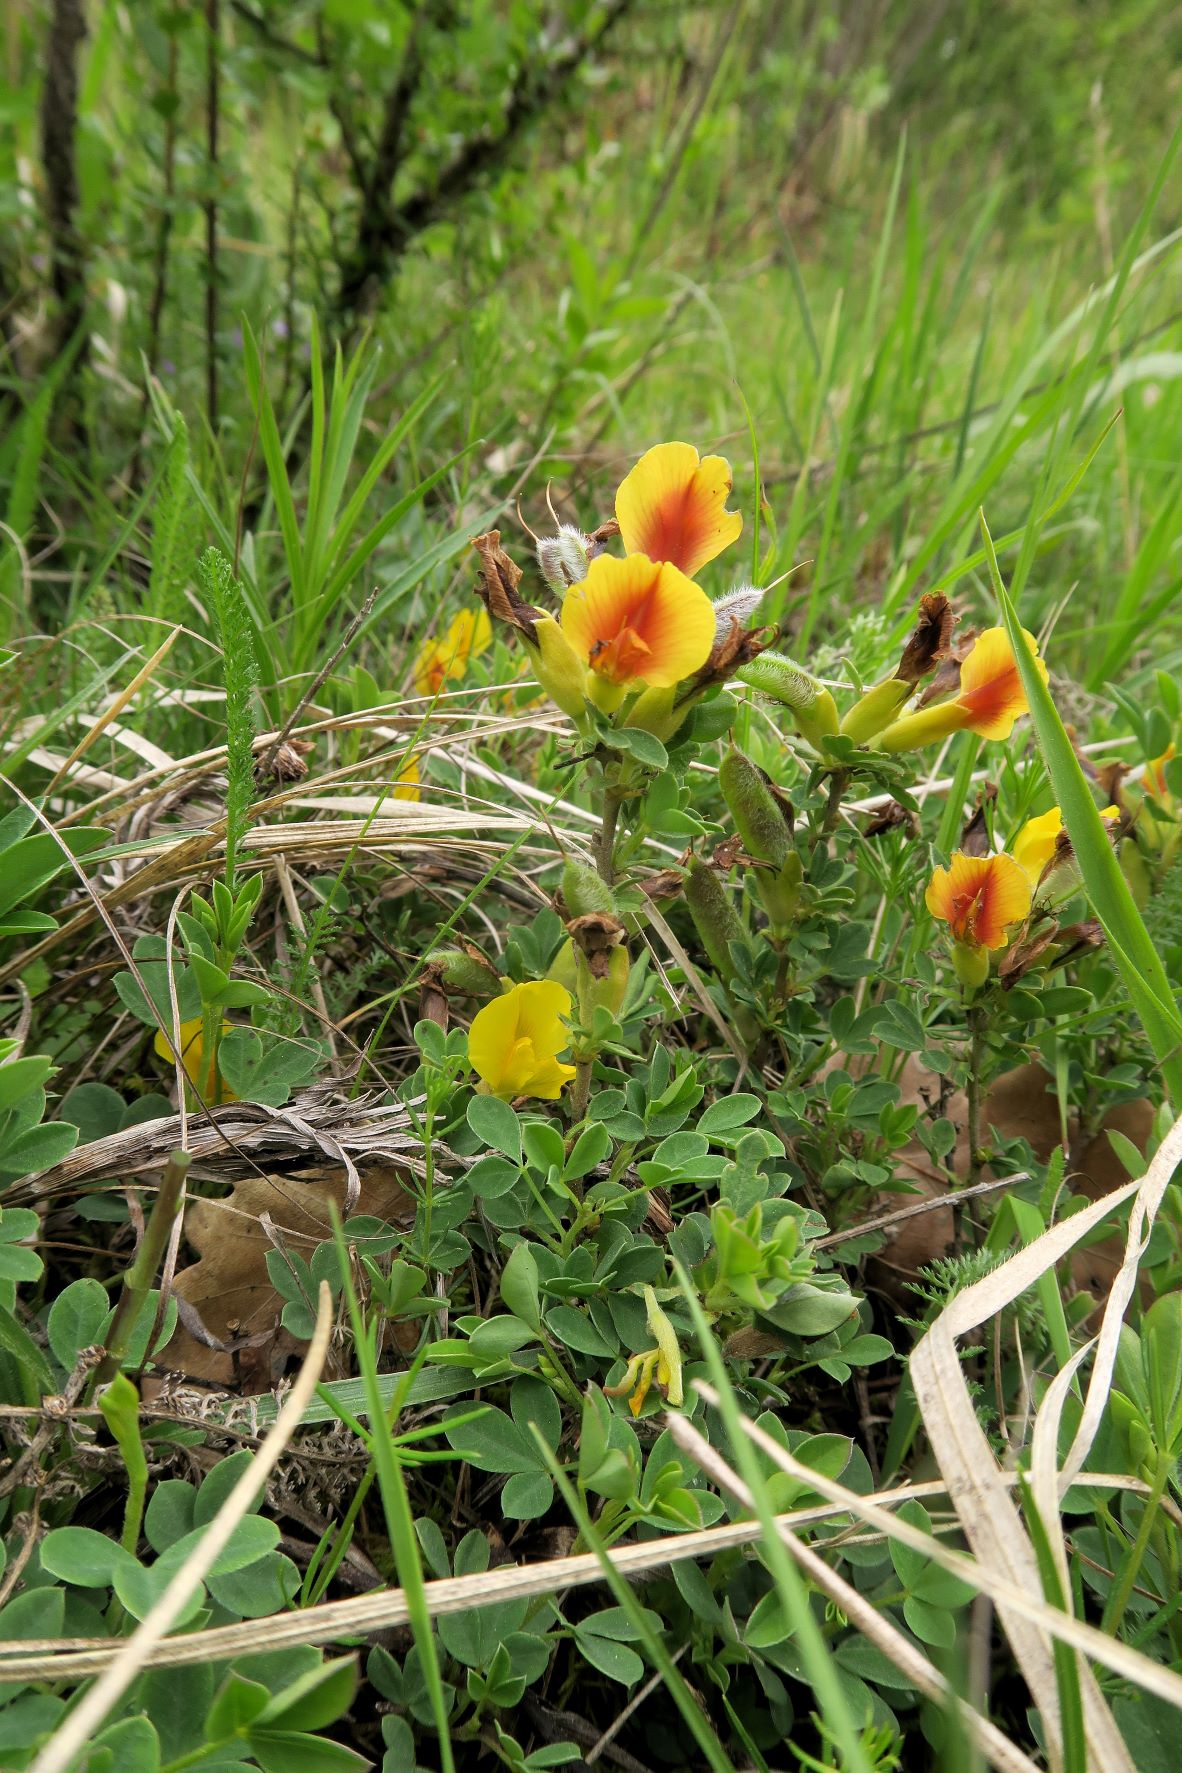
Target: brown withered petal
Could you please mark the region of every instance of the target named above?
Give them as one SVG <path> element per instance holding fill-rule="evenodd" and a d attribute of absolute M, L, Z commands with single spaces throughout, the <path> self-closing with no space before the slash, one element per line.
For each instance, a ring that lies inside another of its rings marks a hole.
<path fill-rule="evenodd" d="M 904 807 L 898 801 L 892 800 L 876 814 L 872 817 L 863 829 L 862 835 L 867 838 L 882 836 L 894 830 L 905 826 L 912 835 L 919 835 L 919 822 L 915 813 Z"/>
<path fill-rule="evenodd" d="M 592 977 L 605 978 L 609 975 L 611 952 L 624 941 L 626 932 L 623 923 L 610 913 L 591 912 L 567 921 L 566 929 L 574 944 L 586 957 Z"/>
<path fill-rule="evenodd" d="M 306 758 L 313 748 L 312 742 L 302 739 L 294 738 L 285 741 L 276 748 L 267 768 L 265 782 L 261 772 L 261 765 L 266 759 L 262 756 L 255 762 L 255 780 L 261 787 L 272 782 L 277 783 L 298 782 L 307 776 L 309 768 Z"/>
<path fill-rule="evenodd" d="M 934 703 L 946 700 L 954 696 L 960 688 L 961 662 L 954 657 L 949 657 L 939 664 L 934 675 L 923 691 L 915 705 L 917 710 L 922 709 Z"/>
<path fill-rule="evenodd" d="M 521 631 L 531 644 L 536 644 L 535 624 L 541 612 L 518 595 L 518 588 L 523 572 L 500 545 L 500 531 L 493 530 L 474 538 L 472 545 L 480 559 L 481 579 L 475 590 L 494 621 L 500 621 Z"/>
<path fill-rule="evenodd" d="M 668 868 L 655 873 L 640 882 L 641 891 L 651 900 L 659 901 L 676 897 L 681 893 L 684 883 L 684 875 L 680 869 Z"/>
<path fill-rule="evenodd" d="M 1097 784 L 1106 803 L 1118 806 L 1124 811 L 1125 805 L 1123 798 L 1123 781 L 1128 772 L 1128 765 L 1119 759 L 1090 766 L 1087 772 Z"/>
<path fill-rule="evenodd" d="M 922 595 L 917 624 L 904 650 L 895 674 L 896 678 L 909 684 L 916 684 L 949 655 L 955 618 L 949 599 L 943 593 L 935 592 Z"/>
<path fill-rule="evenodd" d="M 779 639 L 779 629 L 776 625 L 750 630 L 744 629 L 737 618 L 732 617 L 728 631 L 715 645 L 707 661 L 692 680 L 695 693 L 702 688 L 725 682 L 743 666 L 749 663 Z"/>
<path fill-rule="evenodd" d="M 593 559 L 604 551 L 607 542 L 620 535 L 620 527 L 615 518 L 606 520 L 590 533 L 587 539 L 589 543 L 588 552 L 588 558 Z"/>
<path fill-rule="evenodd" d="M 738 863 L 743 854 L 743 839 L 736 833 L 724 839 L 713 849 L 710 859 L 712 865 L 723 872 L 727 872 Z"/>
<path fill-rule="evenodd" d="M 1052 921 L 1037 934 L 1027 939 L 1018 939 L 1005 951 L 998 968 L 999 977 L 1005 988 L 1010 988 L 1043 959 L 1049 949 L 1057 944 L 1060 932 L 1056 924 Z"/>
<path fill-rule="evenodd" d="M 981 857 L 990 853 L 990 844 L 986 809 L 997 799 L 998 788 L 995 783 L 987 782 L 979 793 L 977 806 L 962 830 L 958 847 L 965 854 Z"/>

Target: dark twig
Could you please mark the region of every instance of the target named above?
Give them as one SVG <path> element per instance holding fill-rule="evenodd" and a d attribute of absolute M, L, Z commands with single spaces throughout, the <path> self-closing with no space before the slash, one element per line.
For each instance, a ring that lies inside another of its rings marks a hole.
<path fill-rule="evenodd" d="M 314 52 L 285 36 L 274 28 L 264 16 L 257 12 L 243 0 L 230 0 L 232 10 L 252 28 L 268 46 L 316 68 L 325 68 L 328 64 L 321 45 Z"/>
<path fill-rule="evenodd" d="M 206 397 L 208 422 L 211 432 L 216 432 L 218 419 L 218 372 L 217 349 L 218 295 L 217 181 L 219 174 L 220 46 L 220 0 L 205 0 L 205 17 L 207 37 L 206 90 L 207 152 L 208 192 L 205 201 L 206 237 Z"/>
<path fill-rule="evenodd" d="M 78 85 L 77 58 L 87 32 L 83 0 L 54 0 L 50 20 L 40 118 L 42 153 L 45 173 L 47 217 L 50 242 L 50 284 L 58 305 L 57 326 L 59 350 L 83 327 L 86 305 L 83 245 L 75 223 L 78 198 L 76 151 Z M 77 363 L 82 368 L 88 355 L 83 337 Z"/>

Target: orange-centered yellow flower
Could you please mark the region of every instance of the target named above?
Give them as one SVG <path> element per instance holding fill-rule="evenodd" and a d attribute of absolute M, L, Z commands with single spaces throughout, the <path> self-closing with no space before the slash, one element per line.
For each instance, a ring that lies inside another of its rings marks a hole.
<path fill-rule="evenodd" d="M 557 1055 L 569 1046 L 570 1036 L 566 1020 L 572 1012 L 572 997 L 562 985 L 549 980 L 511 985 L 503 994 L 482 1008 L 471 1022 L 468 1038 L 468 1057 L 486 1092 L 508 1100 L 521 1096 L 557 1100 L 564 1085 L 575 1076 L 575 1066 L 559 1062 Z"/>
<path fill-rule="evenodd" d="M 1016 719 L 1029 709 L 1018 666 L 1006 629 L 999 627 L 982 631 L 962 663 L 958 691 L 952 699 L 904 716 L 884 730 L 876 743 L 889 752 L 914 749 L 966 729 L 985 739 L 1002 740 L 1009 738 Z M 1024 629 L 1023 636 L 1036 656 L 1034 661 L 1046 682 L 1047 666 L 1037 655 L 1038 643 L 1034 636 Z"/>
<path fill-rule="evenodd" d="M 466 609 L 455 616 L 442 636 L 429 640 L 420 651 L 415 663 L 414 679 L 417 695 L 435 698 L 449 679 L 457 679 L 463 675 L 471 658 L 487 649 L 492 639 L 491 623 L 487 611 L 482 608 L 478 610 Z"/>
<path fill-rule="evenodd" d="M 718 456 L 700 458 L 696 448 L 685 442 L 668 442 L 648 450 L 625 477 L 616 494 L 615 513 L 627 554 L 644 554 L 652 561 L 668 562 L 690 577 L 737 539 L 742 530 L 742 515 L 724 509 L 734 483 L 729 462 Z"/>
<path fill-rule="evenodd" d="M 1054 857 L 1060 833 L 1064 827 L 1060 808 L 1056 806 L 1045 813 L 1028 820 L 1021 828 L 1013 840 L 1011 848 L 1014 859 L 1023 870 L 1033 888 L 1037 885 L 1045 869 Z M 1111 805 L 1102 810 L 1102 818 L 1120 818 L 1119 808 Z"/>
<path fill-rule="evenodd" d="M 655 688 L 671 687 L 704 665 L 714 645 L 715 619 L 713 607 L 706 594 L 675 566 L 637 554 L 624 560 L 604 554 L 591 562 L 586 579 L 569 591 L 563 603 L 561 626 L 576 655 L 589 666 L 588 691 L 605 709 L 617 705 L 630 688 L 645 685 Z"/>
<path fill-rule="evenodd" d="M 179 1029 L 182 1066 L 188 1081 L 205 1102 L 233 1102 L 239 1099 L 219 1078 L 215 1054 L 205 1055 L 202 1018 L 198 1017 L 181 1023 Z M 155 1054 L 171 1066 L 175 1063 L 172 1044 L 162 1029 L 155 1036 L 154 1049 Z M 223 1035 L 233 1025 L 224 1019 L 220 1028 Z"/>
<path fill-rule="evenodd" d="M 1006 946 L 1008 927 L 1023 920 L 1030 912 L 1031 888 L 1025 872 L 1013 858 L 1004 854 L 980 857 L 957 851 L 952 855 L 950 868 L 936 867 L 925 892 L 925 904 L 934 917 L 948 924 L 954 942 L 967 948 L 996 950 Z"/>

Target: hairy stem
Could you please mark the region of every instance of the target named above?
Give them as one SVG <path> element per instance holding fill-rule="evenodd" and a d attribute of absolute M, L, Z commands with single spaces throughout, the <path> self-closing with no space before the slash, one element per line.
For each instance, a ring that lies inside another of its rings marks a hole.
<path fill-rule="evenodd" d="M 106 1354 L 96 1373 L 96 1384 L 108 1383 L 118 1372 L 130 1342 L 132 1332 L 159 1268 L 178 1207 L 190 1159 L 189 1153 L 177 1150 L 170 1155 L 135 1258 L 124 1276 L 123 1287 L 106 1340 Z"/>

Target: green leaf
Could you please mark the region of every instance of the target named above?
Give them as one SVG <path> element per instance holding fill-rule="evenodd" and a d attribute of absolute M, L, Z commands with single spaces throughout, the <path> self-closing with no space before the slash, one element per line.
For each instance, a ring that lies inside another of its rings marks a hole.
<path fill-rule="evenodd" d="M 523 1520 L 535 1519 L 546 1513 L 553 1502 L 554 1492 L 552 1481 L 544 1472 L 516 1474 L 509 1478 L 502 1491 L 500 1502 L 501 1513 L 508 1519 Z"/>
<path fill-rule="evenodd" d="M 241 1733 L 255 1720 L 272 1700 L 267 1686 L 246 1678 L 232 1669 L 215 1698 L 203 1726 L 205 1742 L 215 1744 Z"/>
<path fill-rule="evenodd" d="M 696 1130 L 703 1135 L 714 1135 L 732 1130 L 749 1122 L 760 1112 L 761 1106 L 759 1098 L 742 1092 L 722 1097 L 709 1106 L 698 1121 Z"/>
<path fill-rule="evenodd" d="M 96 1343 L 100 1329 L 110 1310 L 107 1292 L 100 1282 L 90 1277 L 83 1277 L 67 1285 L 58 1295 L 50 1308 L 46 1326 L 49 1345 L 55 1357 L 67 1372 L 72 1370 L 82 1349 Z"/>
<path fill-rule="evenodd" d="M 310 1671 L 274 1697 L 258 1716 L 258 1723 L 267 1727 L 288 1730 L 317 1730 L 332 1724 L 348 1710 L 357 1689 L 358 1669 L 356 1658 L 349 1657 L 325 1662 L 318 1668 Z"/>
<path fill-rule="evenodd" d="M 13 1357 L 45 1395 L 56 1393 L 57 1381 L 43 1352 L 9 1310 L 0 1304 L 0 1349 Z"/>
<path fill-rule="evenodd" d="M 291 1732 L 252 1729 L 247 1738 L 250 1750 L 264 1773 L 364 1773 L 372 1764 L 366 1757 L 349 1748 L 321 1737 Z"/>
<path fill-rule="evenodd" d="M 523 1240 L 514 1247 L 502 1272 L 500 1283 L 501 1296 L 509 1310 L 534 1330 L 540 1328 L 539 1279 L 537 1262 L 530 1244 Z"/>
<path fill-rule="evenodd" d="M 322 1060 L 319 1043 L 284 1038 L 273 1033 L 235 1026 L 224 1034 L 218 1046 L 218 1065 L 223 1079 L 239 1099 L 274 1107 L 284 1106 L 294 1090 L 310 1082 Z"/>
<path fill-rule="evenodd" d="M 138 1568 L 137 1560 L 114 1539 L 89 1528 L 78 1526 L 65 1526 L 50 1531 L 41 1543 L 40 1561 L 44 1570 L 77 1587 L 92 1588 L 107 1588 L 112 1586 L 117 1571 L 130 1567 Z"/>
<path fill-rule="evenodd" d="M 499 1152 L 519 1164 L 522 1158 L 522 1141 L 521 1124 L 509 1104 L 496 1097 L 487 1095 L 473 1095 L 468 1105 L 466 1118 L 469 1126 L 485 1146 Z"/>
<path fill-rule="evenodd" d="M 645 1671 L 642 1659 L 634 1650 L 612 1638 L 601 1636 L 579 1624 L 574 1627 L 574 1636 L 580 1652 L 591 1665 L 614 1681 L 626 1686 L 632 1686 L 643 1677 Z"/>

